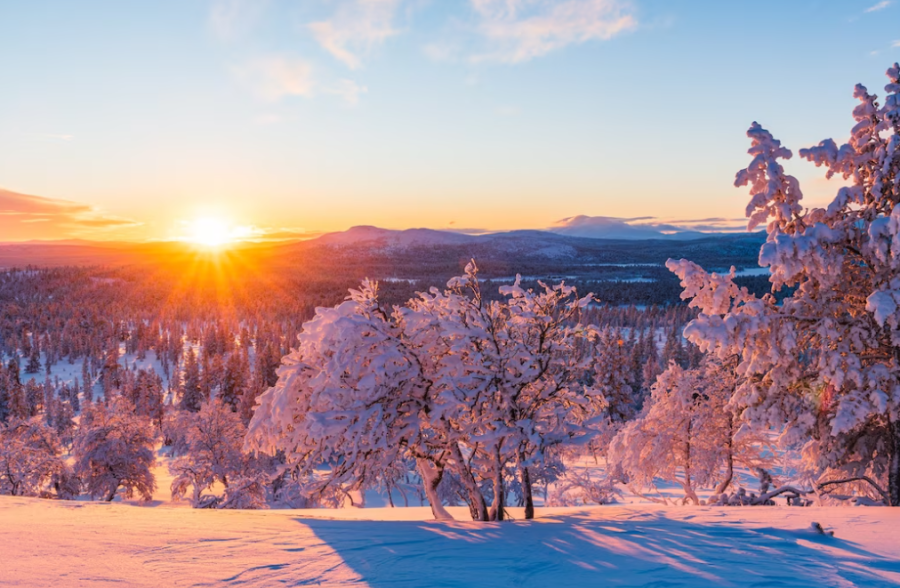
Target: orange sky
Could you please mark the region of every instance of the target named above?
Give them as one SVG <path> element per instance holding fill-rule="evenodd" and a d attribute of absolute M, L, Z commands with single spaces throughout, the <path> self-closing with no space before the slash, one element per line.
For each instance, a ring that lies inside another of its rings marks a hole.
<path fill-rule="evenodd" d="M 628 218 L 653 216 L 660 222 L 742 217 L 748 194 L 732 187 L 734 173 L 748 162 L 746 129 L 756 119 L 794 151 L 831 136 L 840 141 L 851 129 L 852 86 L 860 81 L 879 91 L 886 66 L 900 57 L 896 26 L 898 5 L 853 1 L 810 5 L 763 0 L 747 3 L 628 0 L 564 0 L 499 0 L 424 2 L 417 0 L 211 0 L 113 4 L 50 1 L 0 4 L 0 54 L 17 56 L 0 64 L 0 242 L 36 239 L 152 240 L 184 238 L 199 219 L 217 219 L 231 234 L 255 238 L 304 237 L 359 225 L 467 230 L 544 229 L 575 215 Z M 821 179 L 821 171 L 793 159 L 787 169 L 801 179 L 808 206 L 826 204 L 838 187 Z M 825 38 L 842 38 L 842 51 L 827 60 L 791 60 Z M 766 62 L 766 80 L 758 80 L 738 65 Z M 779 14 L 760 38 L 759 14 Z"/>

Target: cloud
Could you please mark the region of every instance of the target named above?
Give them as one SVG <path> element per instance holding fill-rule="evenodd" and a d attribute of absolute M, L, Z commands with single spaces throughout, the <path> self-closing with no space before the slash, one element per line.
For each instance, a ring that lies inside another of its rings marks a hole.
<path fill-rule="evenodd" d="M 512 117 L 517 116 L 522 113 L 519 107 L 507 105 L 496 107 L 495 112 L 498 116 L 505 117 Z"/>
<path fill-rule="evenodd" d="M 37 196 L 26 195 L 0 189 L 0 214 L 13 215 L 53 215 L 57 214 L 66 215 L 75 215 L 88 212 L 92 209 L 89 206 L 68 201 L 51 199 Z"/>
<path fill-rule="evenodd" d="M 313 66 L 302 58 L 283 55 L 272 55 L 247 62 L 233 68 L 233 72 L 240 81 L 258 96 L 264 100 L 271 102 L 278 101 L 286 97 L 295 96 L 312 97 L 314 89 Z"/>
<path fill-rule="evenodd" d="M 291 121 L 293 117 L 291 117 L 276 113 L 264 113 L 258 115 L 253 118 L 254 122 L 259 125 L 272 125 Z"/>
<path fill-rule="evenodd" d="M 476 236 L 482 235 L 486 235 L 498 232 L 498 231 L 492 229 L 464 227 L 459 227 L 450 226 L 440 229 L 440 230 L 457 233 Z"/>
<path fill-rule="evenodd" d="M 104 214 L 90 206 L 70 201 L 22 194 L 0 188 L 0 233 L 4 241 L 11 240 L 60 238 L 78 236 L 96 236 L 97 231 L 107 231 L 135 227 L 142 224 L 132 220 Z"/>
<path fill-rule="evenodd" d="M 360 95 L 369 92 L 365 86 L 362 86 L 351 80 L 347 79 L 341 79 L 329 87 L 323 88 L 323 92 L 339 96 L 349 105 L 357 105 Z"/>
<path fill-rule="evenodd" d="M 653 217 L 640 217 L 628 218 L 580 215 L 559 220 L 546 230 L 566 235 L 599 238 L 632 239 L 661 238 L 675 235 L 688 236 L 698 233 L 737 233 L 746 232 L 746 219 L 711 218 L 692 220 L 664 220 Z"/>
<path fill-rule="evenodd" d="M 26 134 L 29 138 L 41 141 L 60 142 L 71 142 L 75 138 L 74 135 L 69 134 L 47 133 L 28 133 Z"/>
<path fill-rule="evenodd" d="M 212 0 L 209 15 L 209 26 L 218 37 L 225 40 L 231 40 L 245 33 L 255 25 L 265 10 L 268 0 Z"/>
<path fill-rule="evenodd" d="M 351 69 L 360 69 L 363 64 L 363 58 L 369 55 L 373 49 L 399 32 L 394 28 L 395 16 L 403 0 L 343 0 L 331 18 L 327 20 L 315 22 L 308 25 L 317 42 L 333 56 Z"/>
<path fill-rule="evenodd" d="M 622 0 L 470 0 L 479 21 L 477 28 L 488 44 L 488 48 L 484 53 L 474 56 L 472 60 L 514 64 L 521 63 L 573 44 L 579 44 L 593 40 L 607 40 L 621 33 L 634 29 L 638 25 L 629 2 Z"/>
<path fill-rule="evenodd" d="M 433 61 L 449 63 L 457 61 L 458 57 L 461 52 L 458 43 L 447 41 L 438 41 L 426 44 L 423 48 L 423 51 L 427 57 Z"/>
<path fill-rule="evenodd" d="M 296 96 L 311 98 L 315 95 L 336 95 L 352 106 L 358 103 L 361 95 L 367 93 L 368 89 L 352 80 L 346 79 L 322 82 L 315 76 L 312 64 L 302 58 L 282 55 L 272 55 L 247 62 L 233 68 L 234 75 L 240 82 L 265 102 L 274 103 L 288 97 Z M 283 114 L 267 113 L 255 118 L 257 124 L 268 125 L 288 121 L 292 118 Z"/>
<path fill-rule="evenodd" d="M 895 40 L 891 45 L 892 48 L 900 48 L 900 40 Z"/>
<path fill-rule="evenodd" d="M 257 227 L 257 231 L 251 240 L 262 242 L 269 242 L 307 240 L 315 238 L 325 234 L 323 231 L 310 231 L 300 228 L 277 228 L 259 229 Z"/>
<path fill-rule="evenodd" d="M 886 8 L 892 4 L 892 0 L 883 0 L 871 6 L 864 10 L 865 13 L 869 13 L 876 12 L 882 10 Z"/>

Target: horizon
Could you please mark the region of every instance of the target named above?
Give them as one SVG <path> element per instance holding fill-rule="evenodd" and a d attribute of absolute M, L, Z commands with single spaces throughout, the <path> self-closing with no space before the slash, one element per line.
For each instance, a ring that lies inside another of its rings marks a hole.
<path fill-rule="evenodd" d="M 317 232 L 272 238 L 264 235 L 228 236 L 228 227 L 224 227 L 226 232 L 206 239 L 190 235 L 166 238 L 134 239 L 123 238 L 111 239 L 93 239 L 81 237 L 39 238 L 15 240 L 0 240 L 0 246 L 36 244 L 41 245 L 60 245 L 79 244 L 105 246 L 123 245 L 179 244 L 211 249 L 226 249 L 244 245 L 269 245 L 288 244 L 315 241 L 322 237 L 349 235 L 366 230 L 374 230 L 397 235 L 412 232 L 426 232 L 457 235 L 465 237 L 484 238 L 522 233 L 544 233 L 567 237 L 622 241 L 639 241 L 653 239 L 699 239 L 710 237 L 763 234 L 761 230 L 747 231 L 746 227 L 723 224 L 719 227 L 714 224 L 727 219 L 701 219 L 707 222 L 698 228 L 691 225 L 675 225 L 653 222 L 634 223 L 632 219 L 620 219 L 579 215 L 570 219 L 561 219 L 555 226 L 492 231 L 480 229 L 436 228 L 415 226 L 404 228 L 390 228 L 371 225 L 354 225 L 338 231 Z"/>
<path fill-rule="evenodd" d="M 58 1 L 0 6 L 0 51 L 18 58 L 0 66 L 0 76 L 9 90 L 0 102 L 0 233 L 3 241 L 81 239 L 138 242 L 168 240 L 223 241 L 301 239 L 362 225 L 474 232 L 554 228 L 558 220 L 582 215 L 688 228 L 712 217 L 722 230 L 741 230 L 746 194 L 731 184 L 747 153 L 746 128 L 756 119 L 794 151 L 829 137 L 845 139 L 856 82 L 880 94 L 885 66 L 900 57 L 896 2 L 724 5 L 710 3 L 611 0 L 426 2 L 406 0 L 348 0 L 294 4 L 279 1 L 213 0 L 190 3 L 167 1 L 145 8 L 104 3 L 76 4 Z M 785 167 L 802 181 L 810 206 L 828 202 L 842 183 L 825 180 L 815 167 L 791 160 Z M 842 37 L 843 49 L 828 60 L 797 65 L 795 60 L 825 35 Z M 740 64 L 766 63 L 766 77 L 779 91 L 766 91 Z M 781 40 L 773 44 L 755 34 L 763 18 Z"/>

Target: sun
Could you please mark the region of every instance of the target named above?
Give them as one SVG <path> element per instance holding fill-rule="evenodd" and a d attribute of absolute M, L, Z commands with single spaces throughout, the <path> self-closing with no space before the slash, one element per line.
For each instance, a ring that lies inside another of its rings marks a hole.
<path fill-rule="evenodd" d="M 220 219 L 209 217 L 204 217 L 193 220 L 188 226 L 188 233 L 186 240 L 193 243 L 213 248 L 217 248 L 232 243 L 235 237 L 235 231 L 228 223 Z"/>

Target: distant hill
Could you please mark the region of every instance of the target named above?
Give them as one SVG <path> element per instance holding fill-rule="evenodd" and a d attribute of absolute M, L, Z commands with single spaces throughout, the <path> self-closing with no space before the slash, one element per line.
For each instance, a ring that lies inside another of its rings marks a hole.
<path fill-rule="evenodd" d="M 477 237 L 460 233 L 421 228 L 401 230 L 384 229 L 372 226 L 356 226 L 344 231 L 324 234 L 310 241 L 318 244 L 335 245 L 350 245 L 364 243 L 380 243 L 387 246 L 402 247 L 416 245 L 439 245 L 456 244 L 473 242 Z"/>
<path fill-rule="evenodd" d="M 664 239 L 696 239 L 705 237 L 716 233 L 705 233 L 673 225 L 659 224 L 633 224 L 622 219 L 610 217 L 580 215 L 563 219 L 554 227 L 547 230 L 558 234 L 577 237 L 629 240 Z"/>
<path fill-rule="evenodd" d="M 366 225 L 304 241 L 256 244 L 244 243 L 226 250 L 218 255 L 255 266 L 285 267 L 300 264 L 312 270 L 333 271 L 336 264 L 353 275 L 414 277 L 454 275 L 471 259 L 476 259 L 484 271 L 505 276 L 519 272 L 532 275 L 556 273 L 586 277 L 609 273 L 611 267 L 617 267 L 616 276 L 639 278 L 646 276 L 648 266 L 662 267 L 666 259 L 685 257 L 711 268 L 722 269 L 732 264 L 744 268 L 755 267 L 764 235 L 743 233 L 727 235 L 697 234 L 676 239 L 650 232 L 647 239 L 627 238 L 597 238 L 550 231 L 524 230 L 478 235 L 428 229 L 388 230 Z M 186 264 L 198 256 L 216 255 L 181 242 L 119 243 L 80 241 L 76 242 L 33 242 L 0 244 L 0 268 L 36 266 L 87 265 L 117 266 L 146 263 Z"/>

